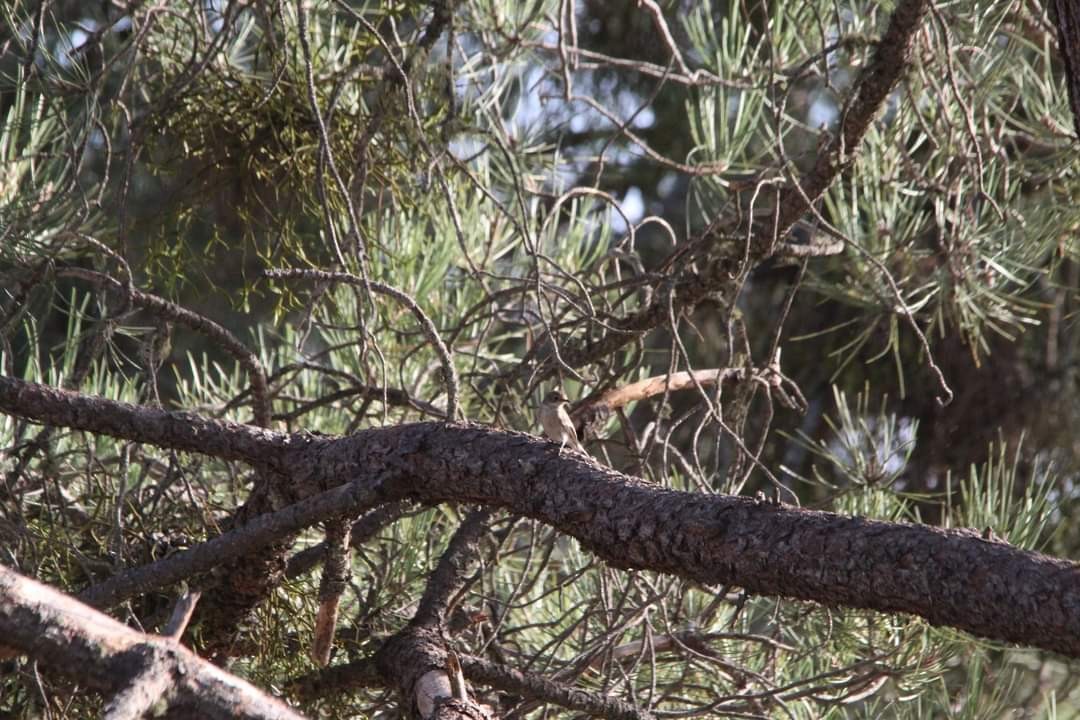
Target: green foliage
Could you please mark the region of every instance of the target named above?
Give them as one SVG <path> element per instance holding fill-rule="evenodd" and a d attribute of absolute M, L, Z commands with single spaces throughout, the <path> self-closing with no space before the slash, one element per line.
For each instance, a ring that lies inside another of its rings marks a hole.
<path fill-rule="evenodd" d="M 960 502 L 946 502 L 946 522 L 951 525 L 980 528 L 1012 545 L 1033 550 L 1045 551 L 1062 519 L 1059 494 L 1054 482 L 1054 476 L 1046 461 L 1036 456 L 1025 471 L 1020 443 L 1011 453 L 1003 442 L 992 448 L 987 461 L 980 467 L 971 466 L 969 475 L 959 483 Z M 948 493 L 954 493 L 950 477 Z"/>
<path fill-rule="evenodd" d="M 1075 144 L 1054 38 L 1036 9 L 1008 4 L 939 3 L 918 37 L 913 65 L 858 148 L 856 160 L 803 219 L 846 237 L 844 253 L 810 260 L 803 275 L 776 257 L 731 274 L 730 306 L 715 287 L 693 313 L 676 306 L 687 277 L 707 253 L 750 257 L 741 240 L 676 259 L 709 221 L 770 208 L 777 189 L 803 178 L 838 131 L 840 111 L 879 43 L 892 3 L 661 3 L 678 62 L 640 3 L 561 3 L 448 3 L 454 22 L 427 39 L 441 3 L 307 3 L 305 24 L 293 4 L 183 2 L 166 10 L 135 7 L 127 30 L 106 10 L 10 3 L 0 10 L 13 53 L 0 62 L 0 365 L 7 374 L 125 402 L 179 408 L 234 422 L 252 422 L 256 391 L 250 363 L 199 322 L 181 321 L 125 296 L 127 287 L 158 293 L 218 324 L 265 369 L 273 429 L 330 435 L 444 417 L 449 395 L 438 352 L 407 305 L 363 285 L 383 282 L 412 299 L 452 351 L 464 420 L 537 433 L 532 407 L 554 385 L 576 400 L 674 370 L 769 367 L 806 393 L 808 412 L 796 416 L 767 376 L 650 397 L 599 419 L 588 449 L 611 466 L 675 491 L 768 490 L 805 506 L 869 518 L 975 528 L 1014 546 L 1075 557 L 1078 448 L 1067 432 L 1076 418 L 1078 213 Z M 570 538 L 529 519 L 499 517 L 480 545 L 481 568 L 457 605 L 470 619 L 451 639 L 463 651 L 667 714 L 793 718 L 1071 716 L 1077 704 L 1064 662 L 1033 652 L 1010 651 L 910 618 L 761 597 L 650 572 L 615 572 Z M 244 465 L 0 417 L 0 561 L 71 591 L 217 536 L 260 480 Z M 407 623 L 466 508 L 415 508 L 356 548 L 332 663 L 367 658 Z M 274 690 L 317 668 L 308 656 L 318 604 L 318 572 L 287 579 L 244 623 L 248 644 L 230 670 Z M 62 688 L 44 682 L 37 698 L 25 667 L 0 682 L 0 712 L 65 711 Z M 384 690 L 365 688 L 303 706 L 317 717 L 389 716 Z M 124 606 L 123 616 L 153 630 L 170 608 L 176 588 L 161 588 Z M 572 712 L 479 688 L 485 699 L 521 716 L 572 716 Z M 267 269 L 350 271 L 360 283 L 263 277 Z M 671 302 L 653 333 L 627 332 L 627 321 L 659 299 Z M 927 349 L 957 392 L 953 408 L 938 408 Z M 322 527 L 297 536 L 293 552 L 322 542 Z M 998 434 L 996 444 L 960 442 L 974 428 Z M 588 354 L 614 336 L 628 341 L 605 355 Z M 1004 415 L 985 409 L 1009 389 Z M 118 285 L 93 283 L 90 269 L 111 276 Z M 928 348 L 913 339 L 912 322 L 930 339 Z"/>

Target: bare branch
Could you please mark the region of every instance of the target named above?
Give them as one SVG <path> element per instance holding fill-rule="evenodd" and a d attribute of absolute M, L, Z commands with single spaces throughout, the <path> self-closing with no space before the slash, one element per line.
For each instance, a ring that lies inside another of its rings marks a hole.
<path fill-rule="evenodd" d="M 176 640 L 180 639 L 186 628 L 201 596 L 200 591 L 187 590 L 181 596 L 174 607 L 173 611 L 161 634 Z"/>
<path fill-rule="evenodd" d="M 856 91 L 843 112 L 841 130 L 818 157 L 814 167 L 802 178 L 778 194 L 775 217 L 751 228 L 745 241 L 750 250 L 748 266 L 739 271 L 744 243 L 738 243 L 738 252 L 728 243 L 718 242 L 721 237 L 738 232 L 744 218 L 720 216 L 696 238 L 680 246 L 665 264 L 682 269 L 679 275 L 643 309 L 614 323 L 615 330 L 595 341 L 565 343 L 560 349 L 561 363 L 574 368 L 581 367 L 609 355 L 668 320 L 670 304 L 680 312 L 691 309 L 707 297 L 718 292 L 732 294 L 738 285 L 732 279 L 779 250 L 786 255 L 791 247 L 779 244 L 799 220 L 854 161 L 860 144 L 884 103 L 909 66 L 915 36 L 929 7 L 929 0 L 902 0 L 897 7 L 870 63 L 863 69 L 856 83 Z M 533 383 L 557 373 L 559 364 L 548 355 L 536 369 L 523 364 L 512 373 L 511 379 L 520 380 L 531 377 Z M 702 259 L 701 267 L 691 266 L 689 260 Z"/>
<path fill-rule="evenodd" d="M 367 513 L 353 524 L 350 531 L 350 547 L 355 548 L 370 540 L 385 527 L 410 514 L 408 503 L 392 502 L 381 506 Z M 310 571 L 325 555 L 326 547 L 325 541 L 301 551 L 289 558 L 284 575 L 291 579 Z"/>
<path fill-rule="evenodd" d="M 325 545 L 325 557 L 319 591 L 319 605 L 312 644 L 311 657 L 318 666 L 325 666 L 329 663 L 342 595 L 347 587 L 351 574 L 351 554 L 349 548 L 350 541 L 351 523 L 343 518 L 327 523 Z"/>
<path fill-rule="evenodd" d="M 134 289 L 107 275 L 80 268 L 66 268 L 57 271 L 57 276 L 83 279 L 116 293 L 134 305 L 142 308 L 160 318 L 174 321 L 207 336 L 238 361 L 251 376 L 252 403 L 255 424 L 261 427 L 270 427 L 270 405 L 266 373 L 259 358 L 228 330 L 212 320 L 157 296 Z"/>
<path fill-rule="evenodd" d="M 470 565 L 474 562 L 478 544 L 481 538 L 490 533 L 490 522 L 494 511 L 484 509 L 472 512 L 461 524 L 455 533 L 435 570 L 429 578 L 424 593 L 412 622 L 419 624 L 440 626 L 445 623 L 452 598 L 467 580 Z"/>
<path fill-rule="evenodd" d="M 384 499 L 378 481 L 370 482 L 374 476 L 364 476 L 370 481 L 344 484 L 305 499 L 278 512 L 260 515 L 237 529 L 154 563 L 134 568 L 91 587 L 80 594 L 80 599 L 89 605 L 106 608 L 155 588 L 171 584 L 210 570 L 224 563 L 233 562 L 283 539 L 300 530 L 328 519 L 360 513 Z"/>
<path fill-rule="evenodd" d="M 0 566 L 0 629 L 5 643 L 64 674 L 101 691 L 123 690 L 112 705 L 111 717 L 142 717 L 139 708 L 145 709 L 160 699 L 159 693 L 171 686 L 174 697 L 168 704 L 173 709 L 198 710 L 200 717 L 227 719 L 235 718 L 297 720 L 302 718 L 279 701 L 268 697 L 248 683 L 203 660 L 175 641 L 139 633 L 47 586 Z"/>
<path fill-rule="evenodd" d="M 81 429 L 118 438 L 148 443 L 161 447 L 194 452 L 227 460 L 243 460 L 262 467 L 275 467 L 282 459 L 290 436 L 250 425 L 208 419 L 194 413 L 179 412 L 115 402 L 59 390 L 48 386 L 22 382 L 0 375 L 0 403 L 10 414 L 39 422 L 74 429 Z"/>
<path fill-rule="evenodd" d="M 467 677 L 472 681 L 485 684 L 498 689 L 612 720 L 650 720 L 654 717 L 651 713 L 616 698 L 592 692 L 503 666 L 476 656 L 461 656 L 462 667 Z"/>
<path fill-rule="evenodd" d="M 443 341 L 435 325 L 415 300 L 405 293 L 386 284 L 374 281 L 368 281 L 349 273 L 298 269 L 281 269 L 279 270 L 267 270 L 264 274 L 270 278 L 299 278 L 347 282 L 364 287 L 371 291 L 393 298 L 405 306 L 419 321 L 425 335 L 437 353 L 443 366 L 444 377 L 447 387 L 447 419 L 454 420 L 458 413 L 458 397 L 460 384 L 450 351 Z"/>

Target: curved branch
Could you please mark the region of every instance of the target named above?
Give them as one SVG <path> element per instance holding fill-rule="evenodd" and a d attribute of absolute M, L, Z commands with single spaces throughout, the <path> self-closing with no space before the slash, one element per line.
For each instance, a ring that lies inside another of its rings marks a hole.
<path fill-rule="evenodd" d="M 475 562 L 480 539 L 491 532 L 491 522 L 494 512 L 488 509 L 480 509 L 470 513 L 457 529 L 436 568 L 428 579 L 424 592 L 412 621 L 413 624 L 441 627 L 445 624 L 453 598 L 468 582 L 468 576 Z"/>
<path fill-rule="evenodd" d="M 425 501 L 455 501 L 496 505 L 543 522 L 577 538 L 585 547 L 614 566 L 669 573 L 710 585 L 736 585 L 754 593 L 921 616 L 934 625 L 949 625 L 981 636 L 1036 646 L 1080 658 L 1080 565 L 985 539 L 976 531 L 884 522 L 807 510 L 742 497 L 710 496 L 662 489 L 577 456 L 560 458 L 556 445 L 531 436 L 476 427 L 456 427 L 427 423 L 383 429 L 377 444 L 401 449 L 393 466 L 409 468 L 407 493 Z M 372 439 L 353 435 L 315 462 L 314 474 L 339 470 L 352 457 L 358 472 L 376 472 L 381 462 L 362 447 Z"/>
<path fill-rule="evenodd" d="M 271 418 L 268 385 L 266 373 L 259 358 L 228 330 L 217 323 L 201 315 L 160 297 L 131 288 L 112 277 L 95 271 L 79 268 L 63 268 L 56 272 L 56 276 L 82 279 L 118 294 L 137 307 L 143 308 L 157 317 L 177 322 L 204 335 L 217 343 L 246 369 L 251 377 L 252 404 L 255 424 L 261 427 L 269 427 Z"/>
<path fill-rule="evenodd" d="M 276 454 L 271 460 L 292 479 L 296 498 L 309 497 L 334 484 L 349 483 L 330 491 L 373 502 L 406 496 L 425 502 L 468 502 L 500 507 L 541 521 L 571 535 L 614 567 L 658 570 L 706 584 L 738 585 L 753 593 L 922 616 L 934 625 L 948 625 L 982 636 L 1080 656 L 1080 565 L 982 538 L 976 531 L 884 522 L 801 509 L 742 497 L 710 496 L 662 489 L 575 455 L 562 456 L 555 444 L 530 435 L 467 425 L 420 423 L 367 430 L 339 439 L 284 434 L 86 397 L 0 376 L 0 410 L 21 417 L 144 442 L 183 441 L 169 446 L 215 454 L 216 449 L 258 465 L 266 462 L 268 447 Z M 147 429 L 134 419 L 142 414 L 156 419 Z M 201 432 L 179 430 L 186 423 L 198 424 Z"/>
<path fill-rule="evenodd" d="M 594 399 L 590 399 L 574 409 L 574 413 L 584 412 L 596 406 L 601 406 L 608 411 L 623 407 L 632 402 L 643 400 L 666 391 L 675 392 L 700 386 L 706 387 L 729 381 L 744 380 L 752 374 L 745 368 L 721 368 L 693 371 L 683 371 L 650 377 L 642 380 L 613 388 Z"/>
<path fill-rule="evenodd" d="M 456 419 L 458 407 L 459 382 L 450 351 L 442 340 L 435 325 L 415 300 L 407 294 L 389 285 L 371 280 L 367 281 L 350 273 L 300 269 L 265 270 L 264 275 L 271 279 L 298 278 L 352 283 L 374 292 L 393 298 L 410 310 L 419 322 L 424 334 L 437 353 L 443 366 L 444 377 L 447 385 L 447 418 L 451 420 Z"/>
<path fill-rule="evenodd" d="M 613 353 L 669 320 L 669 302 L 677 313 L 691 309 L 715 292 L 734 290 L 733 271 L 743 260 L 744 245 L 749 244 L 748 268 L 775 254 L 791 256 L 793 246 L 781 242 L 798 221 L 854 161 L 863 138 L 890 94 L 909 66 L 915 36 L 929 7 L 929 0 L 900 0 L 873 56 L 855 81 L 855 92 L 843 110 L 840 128 L 830 144 L 819 154 L 813 168 L 800 179 L 784 188 L 777 199 L 777 211 L 772 219 L 755 225 L 737 245 L 716 250 L 717 239 L 733 224 L 738 228 L 739 218 L 720 217 L 696 238 L 679 246 L 663 266 L 682 270 L 650 303 L 638 311 L 612 324 L 615 330 L 597 340 L 564 342 L 560 347 L 560 362 L 551 355 L 543 358 L 536 369 L 524 362 L 512 371 L 507 379 L 519 381 L 529 378 L 533 385 L 556 373 L 561 365 L 577 368 L 592 363 Z M 691 268 L 688 259 L 701 259 L 701 269 Z"/>
<path fill-rule="evenodd" d="M 476 656 L 461 655 L 461 663 L 466 676 L 474 682 L 482 683 L 500 690 L 551 703 L 570 709 L 611 720 L 653 720 L 654 714 L 617 698 L 590 691 L 504 666 Z"/>

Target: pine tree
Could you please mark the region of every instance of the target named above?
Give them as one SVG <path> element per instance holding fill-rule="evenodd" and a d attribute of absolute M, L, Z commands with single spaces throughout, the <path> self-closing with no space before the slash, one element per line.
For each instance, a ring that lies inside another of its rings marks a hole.
<path fill-rule="evenodd" d="M 1053 717 L 1078 708 L 1069 661 L 1080 653 L 1080 533 L 1076 528 L 1080 254 L 1074 119 L 1068 93 L 1071 19 L 1033 3 L 835 2 L 334 2 L 15 3 L 2 8 L 0 98 L 0 711 L 15 717 L 288 717 L 486 717 Z M 534 412 L 549 390 L 563 390 L 588 456 L 544 438 Z"/>

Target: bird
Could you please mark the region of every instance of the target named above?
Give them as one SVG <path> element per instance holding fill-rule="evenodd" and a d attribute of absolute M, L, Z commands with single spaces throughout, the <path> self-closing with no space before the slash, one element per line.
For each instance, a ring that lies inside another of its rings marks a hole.
<path fill-rule="evenodd" d="M 538 417 L 545 433 L 549 439 L 560 443 L 560 454 L 567 445 L 581 453 L 587 454 L 577 437 L 574 425 L 568 411 L 568 400 L 560 390 L 555 389 L 546 394 L 539 408 Z"/>

